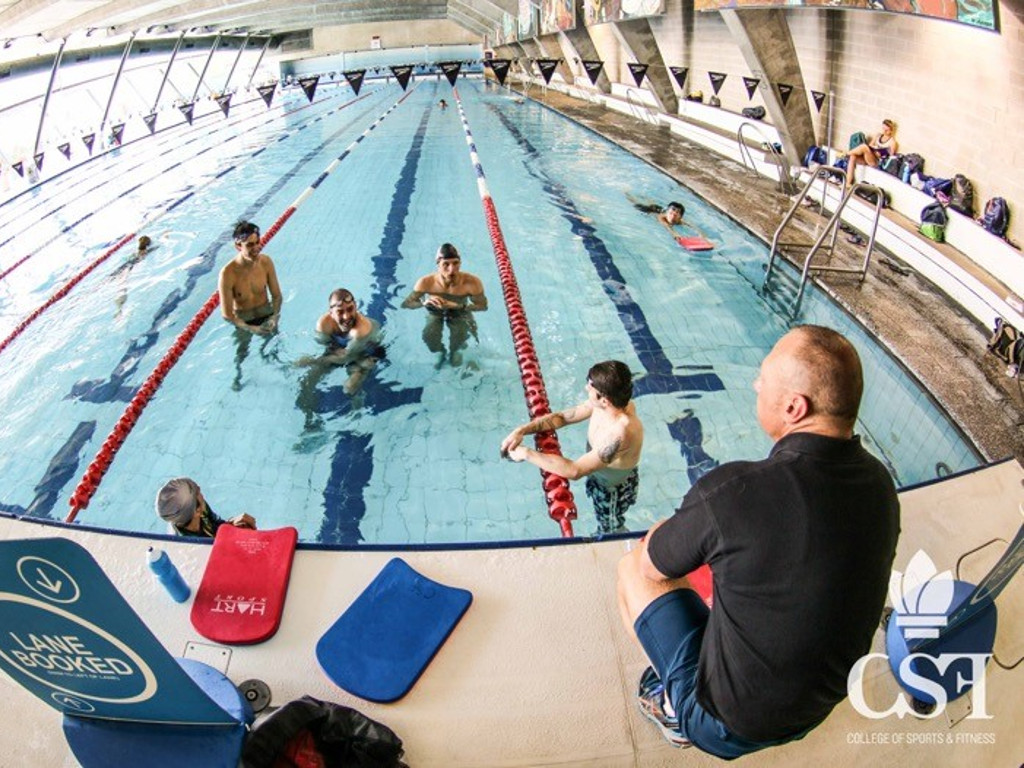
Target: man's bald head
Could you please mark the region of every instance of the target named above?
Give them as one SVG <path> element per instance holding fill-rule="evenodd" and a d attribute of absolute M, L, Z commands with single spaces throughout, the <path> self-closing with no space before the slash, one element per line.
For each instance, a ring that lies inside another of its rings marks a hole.
<path fill-rule="evenodd" d="M 852 434 L 863 390 L 863 376 L 859 356 L 851 343 L 837 331 L 820 326 L 806 325 L 797 327 L 781 338 L 764 361 L 755 387 L 758 391 L 758 416 L 764 429 L 773 439 L 801 430 L 840 435 Z"/>

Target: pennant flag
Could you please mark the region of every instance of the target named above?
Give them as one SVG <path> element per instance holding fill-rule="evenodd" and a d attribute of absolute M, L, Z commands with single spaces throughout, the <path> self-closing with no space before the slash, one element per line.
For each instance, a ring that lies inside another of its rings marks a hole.
<path fill-rule="evenodd" d="M 649 67 L 649 64 L 635 63 L 628 63 L 628 66 L 638 87 L 640 86 L 644 78 Z"/>
<path fill-rule="evenodd" d="M 152 113 L 143 117 L 144 122 L 151 135 L 155 132 L 155 124 L 157 117 L 156 113 Z"/>
<path fill-rule="evenodd" d="M 93 146 L 95 137 L 95 133 L 90 133 L 83 136 L 82 139 L 90 155 L 92 154 Z"/>
<path fill-rule="evenodd" d="M 558 64 L 559 59 L 535 59 L 536 63 L 546 84 L 549 84 Z"/>
<path fill-rule="evenodd" d="M 410 65 L 390 66 L 391 71 L 394 75 L 404 91 L 405 90 L 410 79 L 413 67 Z"/>
<path fill-rule="evenodd" d="M 359 70 L 347 71 L 343 73 L 344 76 L 354 91 L 355 95 L 358 95 L 365 77 L 366 69 Z"/>
<path fill-rule="evenodd" d="M 491 68 L 499 82 L 499 84 L 504 85 L 506 77 L 510 67 L 510 60 L 506 59 L 492 59 L 490 63 Z"/>
<path fill-rule="evenodd" d="M 811 93 L 818 112 L 820 113 L 825 99 L 827 94 L 820 92 L 811 90 Z"/>
<path fill-rule="evenodd" d="M 225 117 L 229 117 L 230 101 L 231 103 L 232 94 L 225 94 L 216 98 L 216 102 L 221 109 Z"/>
<path fill-rule="evenodd" d="M 278 83 L 274 83 L 257 87 L 257 91 L 264 101 L 267 107 L 269 108 Z"/>
<path fill-rule="evenodd" d="M 582 60 L 581 62 L 591 81 L 595 86 L 603 65 L 603 61 L 597 60 Z"/>
<path fill-rule="evenodd" d="M 727 77 L 728 74 L 716 72 L 710 72 L 708 73 L 714 93 L 718 95 L 719 91 Z"/>
<path fill-rule="evenodd" d="M 777 85 L 782 105 L 785 107 L 792 91 L 793 91 L 793 86 L 786 84 L 779 83 Z"/>
<path fill-rule="evenodd" d="M 65 159 L 70 159 L 70 143 L 65 142 L 57 147 L 58 151 L 59 151 L 67 158 Z"/>
<path fill-rule="evenodd" d="M 111 127 L 111 135 L 116 145 L 120 145 L 122 142 L 122 137 L 125 125 L 124 123 L 119 123 Z"/>
<path fill-rule="evenodd" d="M 34 155 L 35 166 L 38 171 L 42 171 L 43 165 L 44 153 L 39 153 Z"/>
<path fill-rule="evenodd" d="M 309 102 L 312 103 L 319 78 L 319 74 L 314 76 L 299 78 L 298 83 L 303 90 Z"/>
<path fill-rule="evenodd" d="M 743 77 L 743 82 L 748 94 L 748 99 L 752 99 L 753 96 L 759 84 L 760 80 L 759 78 L 753 78 Z"/>
<path fill-rule="evenodd" d="M 446 62 L 439 65 L 447 78 L 450 84 L 454 87 L 461 68 L 461 62 Z"/>
<path fill-rule="evenodd" d="M 12 168 L 17 172 L 20 177 L 24 177 L 24 169 L 22 160 L 12 164 Z"/>
<path fill-rule="evenodd" d="M 188 103 L 177 106 L 182 113 L 189 125 L 191 125 L 193 120 L 194 103 Z"/>
<path fill-rule="evenodd" d="M 688 68 L 682 67 L 673 67 L 675 66 L 669 68 L 677 83 L 680 88 L 684 88 L 684 84 L 688 74 Z"/>

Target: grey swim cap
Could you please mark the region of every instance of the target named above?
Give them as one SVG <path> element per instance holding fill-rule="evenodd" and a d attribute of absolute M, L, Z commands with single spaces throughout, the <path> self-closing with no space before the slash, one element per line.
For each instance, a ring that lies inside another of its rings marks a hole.
<path fill-rule="evenodd" d="M 198 499 L 199 487 L 192 479 L 180 477 L 168 481 L 157 494 L 155 506 L 157 514 L 168 523 L 180 527 L 190 523 L 195 513 Z"/>

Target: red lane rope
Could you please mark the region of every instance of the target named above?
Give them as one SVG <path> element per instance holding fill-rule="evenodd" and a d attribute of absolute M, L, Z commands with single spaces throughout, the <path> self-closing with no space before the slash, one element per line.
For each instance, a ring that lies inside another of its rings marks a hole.
<path fill-rule="evenodd" d="M 549 414 L 551 410 L 521 296 L 495 207 L 486 184 L 485 177 L 457 89 L 453 89 L 476 174 L 478 187 L 498 269 L 528 410 L 531 420 Z M 544 491 L 550 517 L 558 523 L 565 538 L 574 536 L 571 521 L 577 519 L 577 509 L 567 479 L 541 469 Z M 559 440 L 554 430 L 535 434 L 535 445 L 539 452 L 561 455 Z"/>
<path fill-rule="evenodd" d="M 22 332 L 44 312 L 63 298 L 83 279 L 122 247 L 134 239 L 136 233 L 130 233 L 124 237 L 70 280 L 60 289 L 22 321 L 0 344 L 0 353 L 16 339 Z"/>
<path fill-rule="evenodd" d="M 68 523 L 74 522 L 79 512 L 87 507 L 114 458 L 167 374 L 176 363 L 196 335 L 203 324 L 220 304 L 219 292 L 214 292 L 180 334 L 160 362 L 147 378 L 125 410 L 90 464 L 69 500 L 70 511 L 64 521 Z M 292 203 L 263 235 L 260 241 L 264 248 L 294 213 L 344 157 L 408 97 L 407 93 L 374 121 L 343 153 L 338 159 L 334 160 L 325 172 Z"/>

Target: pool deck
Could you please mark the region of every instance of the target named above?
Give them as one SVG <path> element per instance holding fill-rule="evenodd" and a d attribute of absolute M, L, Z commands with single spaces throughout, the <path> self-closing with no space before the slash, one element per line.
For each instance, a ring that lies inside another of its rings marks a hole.
<path fill-rule="evenodd" d="M 990 461 L 1012 456 L 1024 462 L 1024 391 L 1019 390 L 1020 382 L 1005 376 L 1005 365 L 985 350 L 991 329 L 980 327 L 967 313 L 913 270 L 905 276 L 880 264 L 877 257 L 885 252 L 877 247 L 872 266 L 863 284 L 851 275 L 819 274 L 813 279 L 889 348 L 932 394 Z M 620 112 L 549 89 L 531 88 L 530 97 L 587 127 L 658 168 L 714 205 L 767 244 L 793 201 L 777 189 L 777 184 L 670 131 L 667 126 L 656 126 Z M 818 213 L 801 208 L 794 223 L 807 243 L 815 239 L 823 221 Z M 848 245 L 841 236 L 832 266 L 857 267 L 863 260 L 863 249 Z M 889 260 L 900 262 L 889 253 Z"/>
<path fill-rule="evenodd" d="M 150 538 L 108 534 L 0 517 L 0 540 L 63 536 L 85 546 L 168 652 L 215 661 L 236 684 L 255 677 L 270 686 L 273 707 L 305 695 L 350 706 L 388 725 L 404 740 L 407 763 L 414 768 L 479 768 L 483 766 L 708 766 L 721 762 L 694 748 L 674 750 L 639 713 L 634 702 L 636 682 L 647 662 L 619 622 L 614 595 L 615 565 L 628 546 L 623 540 L 536 547 L 400 553 L 402 558 L 431 579 L 472 590 L 473 604 L 408 695 L 393 704 L 375 704 L 356 698 L 330 683 L 313 657 L 316 641 L 395 553 L 300 550 L 296 553 L 281 629 L 263 644 L 225 649 L 202 638 L 189 623 L 191 601 L 175 605 L 145 569 L 144 557 Z M 1017 766 L 1024 751 L 1024 699 L 1020 695 L 1020 670 L 1008 671 L 988 663 L 984 708 L 990 719 L 964 719 L 969 695 L 956 700 L 939 717 L 871 720 L 857 713 L 847 699 L 804 740 L 743 758 L 740 763 L 762 766 L 804 765 Z M 902 493 L 902 533 L 894 568 L 903 571 L 917 550 L 924 550 L 938 567 L 975 581 L 992 567 L 1022 523 L 1024 468 L 1014 460 Z M 0 674 L 8 725 L 0 733 L 0 766 L 75 766 L 61 734 L 60 715 Z M 1019 576 L 996 600 L 1000 618 L 994 652 L 1004 665 L 1024 656 L 1024 579 Z M 199 584 L 211 549 L 204 544 L 171 539 L 162 543 L 192 588 Z M 885 662 L 870 666 L 865 682 L 865 700 L 878 711 L 890 707 L 899 692 Z M 878 631 L 873 650 L 884 651 L 883 632 Z"/>

